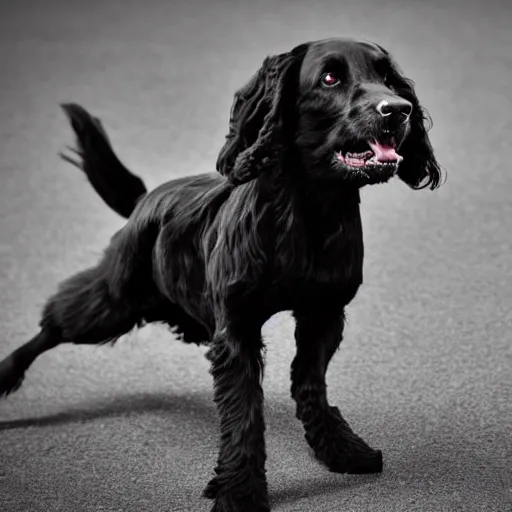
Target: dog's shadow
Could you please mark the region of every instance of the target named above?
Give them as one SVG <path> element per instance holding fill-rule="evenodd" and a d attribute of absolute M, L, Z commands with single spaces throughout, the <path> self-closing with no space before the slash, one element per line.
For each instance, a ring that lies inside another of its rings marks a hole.
<path fill-rule="evenodd" d="M 294 503 L 305 498 L 309 499 L 336 493 L 369 485 L 377 479 L 381 475 L 371 474 L 365 475 L 337 475 L 338 478 L 326 478 L 321 476 L 297 479 L 290 485 L 284 489 L 270 490 L 269 497 L 272 507 L 283 504 L 290 503 Z"/>
<path fill-rule="evenodd" d="M 200 422 L 210 426 L 217 423 L 217 414 L 209 396 L 195 396 L 177 397 L 160 393 L 139 393 L 137 394 L 125 394 L 121 396 L 88 403 L 64 411 L 46 415 L 36 416 L 16 420 L 0 421 L 0 431 L 33 427 L 46 427 L 93 421 L 99 419 L 127 417 L 137 415 L 141 415 L 149 413 L 178 416 L 193 415 L 196 423 Z"/>
<path fill-rule="evenodd" d="M 50 414 L 0 422 L 0 431 L 29 428 L 40 428 L 81 423 L 110 418 L 127 418 L 146 415 L 161 416 L 166 419 L 171 418 L 173 423 L 178 425 L 189 424 L 190 442 L 200 442 L 205 446 L 212 446 L 212 462 L 215 457 L 215 447 L 218 421 L 217 412 L 210 393 L 205 392 L 178 396 L 161 393 L 147 393 L 129 394 L 83 403 L 78 407 Z M 452 446 L 449 437 L 444 440 L 439 435 L 434 445 L 413 448 L 406 440 L 394 455 L 401 461 L 384 471 L 393 478 L 406 479 L 409 486 L 422 486 L 421 478 L 439 479 L 441 484 L 448 474 L 456 475 L 462 459 L 470 467 L 493 467 L 493 460 L 481 459 L 481 455 L 468 455 L 465 449 L 461 454 L 460 445 Z M 270 500 L 273 506 L 333 494 L 374 484 L 383 475 L 337 475 L 326 471 L 299 472 L 291 470 L 282 483 L 270 489 Z M 291 442 L 296 442 L 297 446 L 290 449 L 309 450 L 309 457 L 314 458 L 303 438 L 303 431 L 299 421 L 295 419 L 293 405 L 269 400 L 266 409 L 267 423 L 274 442 L 289 451 Z M 437 470 L 441 461 L 444 471 L 438 475 Z M 400 457 L 400 453 L 407 453 L 407 457 Z"/>
<path fill-rule="evenodd" d="M 63 411 L 50 414 L 0 422 L 0 431 L 19 429 L 52 427 L 89 422 L 101 419 L 132 417 L 138 415 L 152 414 L 168 416 L 180 423 L 189 423 L 193 417 L 193 427 L 203 439 L 205 435 L 211 438 L 211 443 L 215 443 L 218 418 L 214 403 L 208 393 L 183 396 L 175 396 L 162 393 L 141 393 L 139 394 L 125 394 L 118 397 L 91 402 Z M 295 479 L 284 489 L 276 489 L 270 493 L 271 502 L 275 505 L 288 502 L 292 502 L 305 497 L 318 496 L 338 491 L 342 488 L 352 488 L 366 485 L 378 475 L 361 475 L 333 480 L 325 469 L 327 478 L 309 476 L 305 478 Z M 309 450 L 303 438 L 302 428 L 295 418 L 292 405 L 283 407 L 281 403 L 279 407 L 270 407 L 267 411 L 270 423 L 274 424 L 273 433 L 279 437 L 284 436 L 288 439 L 292 436 L 297 438 L 297 442 L 304 442 L 304 450 Z M 312 452 L 309 457 L 313 458 Z"/>

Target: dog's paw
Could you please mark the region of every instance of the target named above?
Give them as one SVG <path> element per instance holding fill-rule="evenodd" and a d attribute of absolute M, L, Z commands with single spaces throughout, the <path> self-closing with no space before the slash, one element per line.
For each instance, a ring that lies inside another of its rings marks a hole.
<path fill-rule="evenodd" d="M 203 491 L 202 496 L 209 499 L 214 499 L 216 498 L 220 488 L 220 485 L 217 478 L 213 478 L 207 485 Z"/>
<path fill-rule="evenodd" d="M 247 497 L 235 497 L 229 494 L 218 493 L 212 508 L 210 512 L 270 512 L 270 508 L 266 500 L 259 502 Z"/>
<path fill-rule="evenodd" d="M 24 368 L 20 367 L 13 356 L 10 356 L 0 362 L 0 397 L 5 396 L 17 390 L 21 385 L 23 381 L 25 372 Z"/>
<path fill-rule="evenodd" d="M 336 407 L 331 407 L 329 416 L 323 421 L 319 428 L 306 434 L 306 439 L 315 452 L 315 456 L 328 467 L 330 471 L 339 473 L 360 474 L 381 473 L 383 469 L 383 458 L 381 450 L 373 449 L 362 439 L 353 432 Z"/>
<path fill-rule="evenodd" d="M 240 488 L 234 487 L 229 489 L 223 488 L 218 476 L 215 476 L 207 485 L 203 492 L 203 497 L 213 499 L 214 504 L 210 512 L 270 512 L 267 495 L 265 482 L 261 482 L 259 487 L 255 486 Z"/>
<path fill-rule="evenodd" d="M 339 449 L 335 443 L 332 452 L 324 456 L 323 461 L 327 466 L 330 471 L 338 473 L 359 474 L 364 474 L 381 473 L 383 469 L 383 458 L 381 450 L 376 450 L 369 447 L 350 447 L 350 453 L 347 453 L 346 442 Z"/>

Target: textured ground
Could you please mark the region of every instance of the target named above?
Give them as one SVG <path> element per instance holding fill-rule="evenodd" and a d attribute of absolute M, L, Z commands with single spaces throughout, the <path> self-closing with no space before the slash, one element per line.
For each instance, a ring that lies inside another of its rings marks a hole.
<path fill-rule="evenodd" d="M 512 8 L 504 2 L 376 0 L 339 2 L 335 0 L 299 1 L 172 0 L 124 1 L 0 0 L 0 358 L 34 334 L 43 301 L 61 278 L 94 263 L 111 235 L 123 222 L 103 205 L 77 171 L 58 159 L 57 152 L 73 140 L 58 103 L 72 100 L 83 104 L 102 117 L 122 159 L 152 187 L 174 176 L 211 170 L 225 133 L 232 94 L 256 69 L 267 54 L 282 52 L 303 41 L 339 35 L 374 39 L 389 48 L 416 83 L 419 96 L 434 117 L 433 143 L 450 179 L 439 192 L 414 192 L 397 182 L 363 191 L 363 209 L 366 246 L 365 285 L 351 306 L 346 339 L 329 372 L 330 401 L 339 404 L 356 431 L 385 453 L 385 472 L 380 476 L 343 476 L 331 474 L 311 458 L 288 396 L 288 370 L 293 354 L 292 324 L 286 314 L 275 317 L 264 327 L 269 351 L 266 378 L 270 498 L 275 511 L 511 512 L 512 508 L 512 260 L 512 174 L 510 165 L 512 50 Z M 0 404 L 0 510 L 7 512 L 80 511 L 208 511 L 209 503 L 199 497 L 215 462 L 217 428 L 207 364 L 199 348 L 180 344 L 162 328 L 148 328 L 124 338 L 115 349 L 65 346 L 43 355 L 33 366 L 21 391 Z"/>

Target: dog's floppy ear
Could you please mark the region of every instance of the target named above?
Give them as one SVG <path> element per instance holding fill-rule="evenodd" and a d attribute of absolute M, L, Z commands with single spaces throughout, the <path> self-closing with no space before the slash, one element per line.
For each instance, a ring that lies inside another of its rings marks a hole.
<path fill-rule="evenodd" d="M 410 119 L 410 131 L 399 151 L 404 158 L 400 164 L 397 173 L 398 177 L 413 189 L 422 189 L 428 187 L 433 190 L 441 185 L 442 170 L 436 159 L 428 134 L 432 126 L 432 120 L 427 111 L 422 107 L 416 94 L 413 81 L 405 77 L 397 64 L 388 51 L 378 44 L 374 43 L 389 59 L 397 82 L 396 92 L 412 103 L 413 109 Z"/>
<path fill-rule="evenodd" d="M 402 76 L 400 80 L 400 87 L 399 94 L 412 103 L 413 109 L 410 119 L 410 131 L 399 152 L 404 158 L 398 169 L 398 177 L 413 189 L 422 189 L 428 187 L 433 190 L 441 185 L 442 172 L 434 153 L 428 133 L 432 126 L 432 120 L 428 113 L 421 105 L 416 94 L 413 81 Z"/>
<path fill-rule="evenodd" d="M 253 76 L 246 85 L 236 92 L 230 115 L 229 130 L 226 142 L 220 152 L 217 162 L 217 170 L 235 184 L 241 184 L 257 178 L 264 170 L 273 168 L 279 164 L 279 159 L 283 149 L 282 129 L 283 119 L 283 106 L 287 81 L 294 63 L 297 61 L 296 52 L 290 52 L 266 58 L 261 67 Z"/>
<path fill-rule="evenodd" d="M 407 79 L 402 79 L 405 93 L 401 90 L 399 94 L 413 103 L 413 110 L 410 119 L 410 132 L 400 149 L 400 153 L 404 158 L 398 169 L 398 177 L 413 189 L 421 189 L 429 187 L 432 190 L 440 186 L 442 173 L 441 168 L 437 161 L 427 132 L 432 128 L 432 121 L 429 115 L 426 111 L 420 104 L 415 92 L 413 82 Z"/>

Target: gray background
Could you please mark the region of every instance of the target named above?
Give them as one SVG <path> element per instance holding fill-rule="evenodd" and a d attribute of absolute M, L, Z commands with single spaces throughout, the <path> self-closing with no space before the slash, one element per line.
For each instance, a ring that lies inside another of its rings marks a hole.
<path fill-rule="evenodd" d="M 340 35 L 371 39 L 387 47 L 417 84 L 418 95 L 435 120 L 431 140 L 450 179 L 439 192 L 414 192 L 398 181 L 366 189 L 362 195 L 366 247 L 365 284 L 350 308 L 345 342 L 330 367 L 328 378 L 330 399 L 341 407 L 354 429 L 386 454 L 382 476 L 343 476 L 330 473 L 311 458 L 289 396 L 289 365 L 293 356 L 292 322 L 287 314 L 276 315 L 264 328 L 269 352 L 265 383 L 270 499 L 275 511 L 512 511 L 511 239 L 512 227 L 511 111 L 512 9 L 505 1 L 415 2 L 404 0 L 337 1 L 134 0 L 130 1 L 0 0 L 0 358 L 35 334 L 41 306 L 60 280 L 94 263 L 122 220 L 103 205 L 79 172 L 58 158 L 56 153 L 73 140 L 58 103 L 78 101 L 102 118 L 122 159 L 152 187 L 176 176 L 212 170 L 225 133 L 233 92 L 257 69 L 266 55 L 285 51 L 304 41 Z M 149 327 L 123 338 L 115 348 L 63 346 L 42 356 L 31 369 L 22 390 L 0 403 L 0 511 L 208 511 L 211 503 L 199 498 L 216 459 L 217 423 L 204 349 L 178 343 L 163 327 Z"/>

